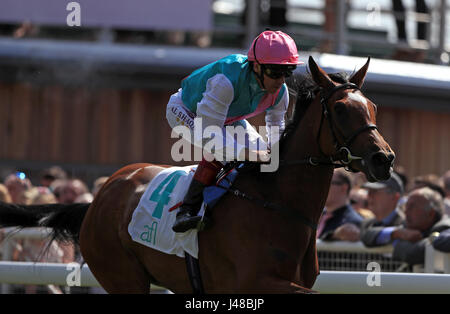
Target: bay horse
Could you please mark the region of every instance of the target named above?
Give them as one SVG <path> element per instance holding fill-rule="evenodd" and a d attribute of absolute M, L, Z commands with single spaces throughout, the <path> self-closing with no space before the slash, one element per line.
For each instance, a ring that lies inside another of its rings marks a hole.
<path fill-rule="evenodd" d="M 310 57 L 308 62 L 311 75 L 295 75 L 287 80 L 294 108 L 293 117 L 280 138 L 280 165 L 276 173 L 250 171 L 239 174 L 233 186 L 254 198 L 277 206 L 267 207 L 229 192 L 212 211 L 213 227 L 198 233 L 199 262 L 205 293 L 301 293 L 310 292 L 319 273 L 316 249 L 316 226 L 322 212 L 336 164 L 345 166 L 348 170 L 363 172 L 369 181 L 387 180 L 390 176 L 395 155 L 376 127 L 376 105 L 360 92 L 371 59 L 353 75 L 329 75 Z M 102 287 L 109 293 L 150 293 L 150 283 L 156 283 L 176 293 L 192 293 L 184 259 L 157 251 L 131 240 L 127 229 L 134 210 L 150 181 L 167 166 L 142 163 L 125 166 L 113 174 L 101 189 L 91 204 L 22 206 L 2 203 L 0 207 L 0 226 L 34 227 L 41 226 L 53 228 L 54 238 L 79 243 L 81 254 Z"/>

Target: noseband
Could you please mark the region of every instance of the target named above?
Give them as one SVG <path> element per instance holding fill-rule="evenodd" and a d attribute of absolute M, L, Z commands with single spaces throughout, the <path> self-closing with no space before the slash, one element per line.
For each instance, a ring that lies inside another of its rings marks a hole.
<path fill-rule="evenodd" d="M 345 167 L 347 170 L 354 171 L 350 166 L 351 162 L 355 160 L 362 160 L 363 158 L 352 154 L 350 148 L 349 148 L 354 141 L 361 133 L 371 130 L 376 130 L 377 126 L 374 124 L 368 124 L 361 127 L 356 130 L 348 137 L 343 136 L 343 141 L 341 144 L 336 135 L 335 130 L 329 109 L 328 108 L 328 102 L 334 93 L 342 89 L 352 89 L 361 90 L 355 83 L 344 83 L 335 87 L 325 95 L 323 95 L 323 90 L 320 91 L 321 95 L 320 102 L 322 106 L 322 114 L 319 129 L 316 140 L 318 144 L 320 152 L 326 158 L 314 157 L 310 157 L 304 160 L 286 161 L 282 161 L 282 164 L 286 165 L 301 164 L 309 164 L 314 166 L 323 165 L 333 165 L 336 167 Z M 319 143 L 324 118 L 327 120 L 332 134 L 334 146 L 336 153 L 331 156 L 327 156 L 322 150 Z"/>

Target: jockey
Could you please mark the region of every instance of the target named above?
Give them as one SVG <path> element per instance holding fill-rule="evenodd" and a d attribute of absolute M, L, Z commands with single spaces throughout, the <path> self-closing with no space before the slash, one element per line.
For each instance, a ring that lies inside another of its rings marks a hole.
<path fill-rule="evenodd" d="M 183 80 L 181 88 L 171 96 L 167 108 L 166 116 L 171 128 L 182 125 L 189 127 L 191 134 L 190 142 L 204 149 L 203 159 L 199 164 L 176 218 L 173 228 L 174 232 L 185 232 L 197 226 L 202 217 L 197 216 L 203 200 L 203 190 L 206 186 L 214 184 L 216 176 L 224 164 L 224 160 L 248 160 L 251 154 L 259 163 L 271 159 L 269 154 L 271 141 L 275 142 L 279 138 L 272 138 L 271 132 L 274 126 L 278 127 L 281 135 L 285 125 L 284 117 L 290 100 L 284 78 L 290 76 L 300 62 L 296 44 L 290 36 L 280 31 L 265 31 L 255 38 L 246 56 L 239 54 L 230 55 L 196 70 Z M 203 131 L 209 126 L 217 126 L 222 130 L 222 134 L 213 134 L 219 136 L 221 141 L 230 138 L 225 126 L 242 126 L 250 141 L 256 149 L 249 148 L 249 144 L 232 139 L 221 149 L 216 148 L 208 150 L 204 144 Z M 246 119 L 266 111 L 265 121 L 269 140 L 267 144 Z M 201 118 L 201 125 L 194 124 L 194 118 Z M 198 134 L 203 137 L 199 141 Z"/>

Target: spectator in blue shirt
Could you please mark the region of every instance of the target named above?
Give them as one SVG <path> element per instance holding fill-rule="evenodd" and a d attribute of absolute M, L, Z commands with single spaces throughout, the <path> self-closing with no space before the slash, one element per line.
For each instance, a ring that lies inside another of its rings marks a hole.
<path fill-rule="evenodd" d="M 359 228 L 363 220 L 363 219 L 353 208 L 350 203 L 350 199 L 349 195 L 352 187 L 352 179 L 349 173 L 341 168 L 335 170 L 332 179 L 327 199 L 325 205 L 325 209 L 319 221 L 319 224 L 316 236 L 322 240 L 330 240 L 353 241 L 351 242 L 359 241 L 360 232 Z"/>
<path fill-rule="evenodd" d="M 395 227 L 401 225 L 404 220 L 404 214 L 398 207 L 399 201 L 403 194 L 404 190 L 403 182 L 396 173 L 392 173 L 391 178 L 385 181 L 375 182 L 369 182 L 363 185 L 363 188 L 368 189 L 368 208 L 374 213 L 375 218 L 366 220 L 362 223 L 361 230 L 361 241 L 368 247 L 380 246 L 388 244 L 391 242 L 391 234 Z"/>

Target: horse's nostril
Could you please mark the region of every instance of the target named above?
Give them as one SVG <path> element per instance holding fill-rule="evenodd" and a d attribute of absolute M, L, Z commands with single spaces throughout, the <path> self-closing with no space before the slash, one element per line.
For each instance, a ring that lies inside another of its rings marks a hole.
<path fill-rule="evenodd" d="M 391 153 L 390 154 L 386 154 L 382 152 L 377 152 L 372 155 L 372 161 L 374 165 L 382 165 L 388 163 L 392 163 L 395 157 L 395 155 Z"/>

